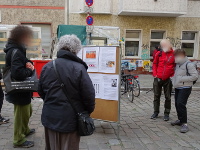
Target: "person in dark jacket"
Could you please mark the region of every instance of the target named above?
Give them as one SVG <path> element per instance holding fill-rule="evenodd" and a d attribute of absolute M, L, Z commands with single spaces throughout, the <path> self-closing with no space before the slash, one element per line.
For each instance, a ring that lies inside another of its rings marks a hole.
<path fill-rule="evenodd" d="M 172 87 L 172 83 L 170 78 L 174 75 L 175 62 L 174 55 L 173 51 L 172 46 L 169 40 L 165 39 L 160 42 L 162 51 L 158 51 L 153 62 L 153 73 L 154 81 L 153 85 L 154 93 L 154 113 L 151 117 L 151 119 L 155 119 L 158 117 L 160 106 L 160 99 L 162 91 L 162 87 L 164 90 L 165 98 L 165 102 L 164 121 L 168 121 L 171 108 L 171 97 Z"/>
<path fill-rule="evenodd" d="M 22 81 L 29 77 L 33 74 L 34 67 L 32 63 L 26 58 L 26 46 L 30 45 L 32 38 L 33 34 L 32 30 L 28 27 L 26 26 L 18 25 L 11 30 L 11 33 L 8 41 L 4 50 L 6 54 L 6 67 L 10 67 L 11 69 L 11 75 L 15 80 Z M 6 100 L 14 104 L 14 143 L 13 141 L 14 147 L 18 147 L 27 148 L 34 146 L 34 143 L 31 141 L 27 141 L 25 137 L 35 132 L 35 130 L 28 127 L 29 119 L 31 117 L 32 111 L 31 101 L 32 93 L 30 92 L 25 92 L 21 93 L 17 92 L 18 93 L 10 94 L 6 94 Z M 13 56 L 13 50 L 17 50 L 15 54 Z"/>
<path fill-rule="evenodd" d="M 3 124 L 5 124 L 9 122 L 9 119 L 7 119 L 3 117 L 2 117 L 1 113 L 2 107 L 3 106 L 4 94 L 2 89 L 1 82 L 0 83 L 0 125 Z M 2 79 L 2 75 L 0 72 L 0 81 Z"/>
<path fill-rule="evenodd" d="M 44 104 L 42 112 L 42 123 L 45 128 L 46 150 L 79 150 L 80 137 L 77 132 L 77 116 L 74 110 L 65 95 L 57 78 L 53 68 L 53 62 L 50 62 L 43 67 L 39 83 L 39 94 L 44 101 Z M 58 43 L 58 48 L 57 59 L 55 60 L 58 72 L 61 76 L 61 80 L 64 82 L 68 97 L 73 103 L 80 112 L 84 111 L 88 111 L 88 113 L 93 113 L 95 106 L 95 93 L 93 85 L 89 76 L 87 72 L 87 64 L 75 55 L 81 50 L 81 43 L 77 36 L 73 35 L 66 35 L 61 37 Z"/>

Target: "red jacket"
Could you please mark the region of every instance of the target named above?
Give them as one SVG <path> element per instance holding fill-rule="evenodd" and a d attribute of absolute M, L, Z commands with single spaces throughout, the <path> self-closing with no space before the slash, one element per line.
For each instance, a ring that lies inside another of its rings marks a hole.
<path fill-rule="evenodd" d="M 165 53 L 166 52 L 161 51 L 157 52 L 155 58 L 153 62 L 153 76 L 159 78 L 163 80 L 165 80 L 173 76 L 174 75 L 175 61 L 173 50 L 172 48 L 170 51 Z"/>

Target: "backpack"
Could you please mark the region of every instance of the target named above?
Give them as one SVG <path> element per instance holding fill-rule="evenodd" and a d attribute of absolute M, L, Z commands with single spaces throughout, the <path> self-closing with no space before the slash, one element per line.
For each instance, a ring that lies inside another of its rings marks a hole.
<path fill-rule="evenodd" d="M 197 64 L 196 63 L 188 62 L 187 61 L 186 68 L 186 72 L 187 76 L 191 76 L 190 75 L 188 71 L 188 64 L 190 63 L 194 64 L 197 71 L 198 73 Z M 193 80 L 193 85 L 196 84 L 196 83 L 198 79 L 194 81 Z"/>

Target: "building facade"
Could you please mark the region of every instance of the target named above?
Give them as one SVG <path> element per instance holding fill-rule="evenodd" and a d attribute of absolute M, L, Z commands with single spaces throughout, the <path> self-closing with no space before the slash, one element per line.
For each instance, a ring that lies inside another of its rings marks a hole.
<path fill-rule="evenodd" d="M 64 6 L 64 0 L 31 0 L 25 1 L 27 0 L 0 0 L 0 25 L 12 25 L 23 24 L 30 25 L 34 27 L 41 27 L 42 50 L 43 53 L 49 53 L 50 48 L 51 44 L 51 37 L 56 36 L 57 30 L 57 26 L 60 24 L 64 24 L 64 11 L 65 13 Z M 8 37 L 4 37 L 4 33 L 0 33 L 0 38 L 6 38 Z"/>
<path fill-rule="evenodd" d="M 199 37 L 200 25 L 200 0 L 134 0 L 102 0 L 100 1 L 94 1 L 93 10 L 94 26 L 111 26 L 120 27 L 121 34 L 121 38 L 125 39 L 125 47 L 124 52 L 125 58 L 132 59 L 141 59 L 142 45 L 148 46 L 151 50 L 151 56 L 155 46 L 164 38 L 170 38 L 175 48 L 176 47 L 181 47 L 185 49 L 190 59 L 200 59 Z M 77 25 L 85 25 L 85 5 L 84 1 L 77 3 L 77 1 L 71 1 L 70 8 L 70 24 Z"/>
<path fill-rule="evenodd" d="M 93 10 L 94 26 L 111 26 L 120 27 L 121 39 L 124 39 L 125 47 L 123 53 L 126 59 L 141 59 L 141 53 L 144 46 L 149 47 L 151 54 L 155 46 L 164 38 L 169 38 L 173 41 L 174 47 L 180 47 L 184 48 L 191 59 L 200 59 L 199 33 L 200 29 L 200 0 L 126 0 L 94 0 Z M 60 24 L 64 24 L 65 14 L 65 0 L 33 0 L 29 1 L 19 0 L 0 0 L 0 24 L 28 24 L 33 26 L 42 28 L 42 42 L 44 48 L 50 46 L 50 38 L 56 35 L 57 27 Z M 86 25 L 85 0 L 70 0 L 70 6 L 69 25 Z"/>

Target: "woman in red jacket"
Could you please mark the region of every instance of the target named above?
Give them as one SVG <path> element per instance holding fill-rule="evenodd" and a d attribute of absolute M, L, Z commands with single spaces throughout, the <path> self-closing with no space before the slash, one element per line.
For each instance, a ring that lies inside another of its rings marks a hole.
<path fill-rule="evenodd" d="M 171 108 L 171 101 L 172 83 L 170 77 L 172 77 L 174 74 L 175 61 L 173 51 L 172 46 L 169 40 L 165 39 L 163 40 L 162 40 L 160 44 L 161 44 L 162 51 L 157 52 L 155 56 L 155 58 L 153 62 L 153 73 L 154 81 L 153 85 L 154 93 L 154 113 L 151 117 L 151 119 L 155 119 L 158 117 L 160 104 L 160 100 L 162 89 L 163 87 L 165 96 L 165 102 L 164 121 L 168 121 Z"/>

